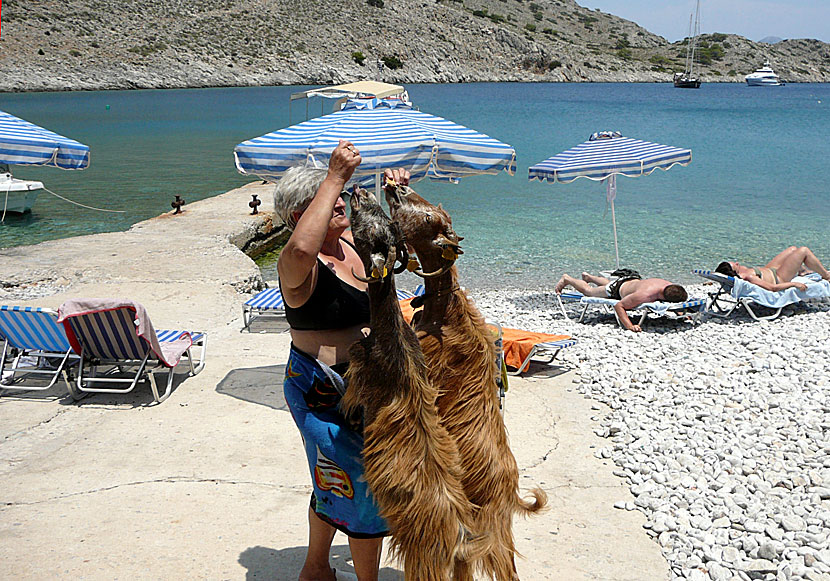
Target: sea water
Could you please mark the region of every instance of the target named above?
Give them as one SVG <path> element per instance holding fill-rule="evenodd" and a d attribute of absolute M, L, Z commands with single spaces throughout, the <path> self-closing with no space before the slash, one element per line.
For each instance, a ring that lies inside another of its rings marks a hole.
<path fill-rule="evenodd" d="M 458 265 L 462 283 L 472 287 L 534 287 L 554 284 L 561 274 L 613 268 L 615 261 L 612 224 L 604 184 L 584 179 L 568 184 L 529 182 L 527 167 L 585 141 L 595 131 L 616 130 L 624 136 L 692 149 L 693 163 L 637 178 L 618 178 L 615 206 L 621 265 L 682 282 L 693 282 L 692 268 L 713 267 L 723 258 L 761 265 L 789 244 L 810 246 L 826 263 L 830 263 L 830 163 L 830 84 L 792 84 L 782 87 L 750 87 L 740 84 L 705 84 L 698 90 L 676 89 L 669 84 L 487 84 L 407 85 L 411 99 L 421 111 L 445 117 L 515 146 L 517 153 L 517 175 L 477 176 L 452 184 L 421 181 L 414 189 L 452 214 L 455 230 L 465 238 Z M 127 211 L 123 214 L 107 214 L 78 208 L 42 192 L 30 215 L 8 216 L 0 228 L 0 248 L 88 233 L 119 230 L 168 210 L 176 193 L 191 202 L 215 195 L 253 180 L 236 172 L 231 151 L 237 143 L 306 119 L 306 106 L 300 102 L 289 107 L 289 94 L 307 87 L 250 88 L 21 94 L 0 94 L 0 109 L 88 144 L 92 151 L 89 169 L 73 173 L 50 168 L 13 168 L 16 177 L 40 180 L 53 191 L 86 205 Z M 266 279 L 276 279 L 274 254 L 259 261 Z M 329 112 L 330 105 L 315 100 L 308 105 L 311 117 Z"/>

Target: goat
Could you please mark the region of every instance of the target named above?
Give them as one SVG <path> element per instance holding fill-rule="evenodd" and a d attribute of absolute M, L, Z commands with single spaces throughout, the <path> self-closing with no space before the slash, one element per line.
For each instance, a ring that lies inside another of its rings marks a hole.
<path fill-rule="evenodd" d="M 548 498 L 542 489 L 531 490 L 534 500 L 523 500 L 518 493 L 518 466 L 510 448 L 497 397 L 494 342 L 482 316 L 466 293 L 459 288 L 455 260 L 462 252 L 459 244 L 462 239 L 453 230 L 450 217 L 441 206 L 433 206 L 409 187 L 388 183 L 385 190 L 392 217 L 403 231 L 407 244 L 413 248 L 422 268 L 409 268 L 425 279 L 424 309 L 413 322 L 429 371 L 429 377 L 438 391 L 437 405 L 441 422 L 455 440 L 460 455 L 463 487 L 468 500 L 474 505 L 474 529 L 486 535 L 482 542 L 486 545 L 484 557 L 474 564 L 459 560 L 454 565 L 455 580 L 472 580 L 473 568 L 500 581 L 516 581 L 515 556 L 516 552 L 512 531 L 512 515 L 535 513 L 544 507 Z"/>
<path fill-rule="evenodd" d="M 355 190 L 350 201 L 352 228 L 355 246 L 370 277 L 355 276 L 368 283 L 371 334 L 352 345 L 349 352 L 348 386 L 341 405 L 347 416 L 362 408 L 364 416 L 364 475 L 391 532 L 391 552 L 403 562 L 406 579 L 414 581 L 444 581 L 450 579 L 452 562 L 464 559 L 466 551 L 474 549 L 476 540 L 467 540 L 472 520 L 472 509 L 461 486 L 458 453 L 454 441 L 439 422 L 435 403 L 436 391 L 428 380 L 423 355 L 414 330 L 405 322 L 397 300 L 393 272 L 396 260 L 406 263 L 406 251 L 399 230 L 384 213 L 374 196 L 365 190 Z"/>

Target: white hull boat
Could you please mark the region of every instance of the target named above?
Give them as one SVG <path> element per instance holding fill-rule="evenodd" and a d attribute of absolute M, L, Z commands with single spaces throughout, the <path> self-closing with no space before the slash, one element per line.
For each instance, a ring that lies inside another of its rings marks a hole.
<path fill-rule="evenodd" d="M 42 182 L 37 181 L 21 180 L 12 177 L 11 173 L 0 173 L 0 214 L 5 215 L 5 213 L 23 213 L 30 210 L 43 186 Z"/>
<path fill-rule="evenodd" d="M 745 77 L 745 80 L 748 86 L 778 86 L 784 84 L 773 70 L 767 60 L 763 66 Z"/>

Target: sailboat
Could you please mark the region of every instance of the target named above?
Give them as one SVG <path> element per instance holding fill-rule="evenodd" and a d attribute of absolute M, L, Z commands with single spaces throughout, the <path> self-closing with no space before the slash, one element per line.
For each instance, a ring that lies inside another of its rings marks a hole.
<path fill-rule="evenodd" d="M 694 74 L 694 65 L 696 45 L 700 34 L 700 0 L 697 0 L 693 26 L 692 15 L 690 15 L 689 34 L 689 39 L 687 47 L 685 69 L 683 73 L 678 72 L 674 74 L 674 86 L 678 88 L 699 88 L 701 84 L 700 78 Z"/>

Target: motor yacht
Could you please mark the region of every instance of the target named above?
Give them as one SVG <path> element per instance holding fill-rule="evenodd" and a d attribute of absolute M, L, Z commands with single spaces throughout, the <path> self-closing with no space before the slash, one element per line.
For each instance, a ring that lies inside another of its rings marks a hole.
<path fill-rule="evenodd" d="M 773 70 L 770 65 L 769 61 L 765 61 L 763 66 L 745 77 L 745 80 L 748 86 L 776 86 L 784 84 Z"/>

